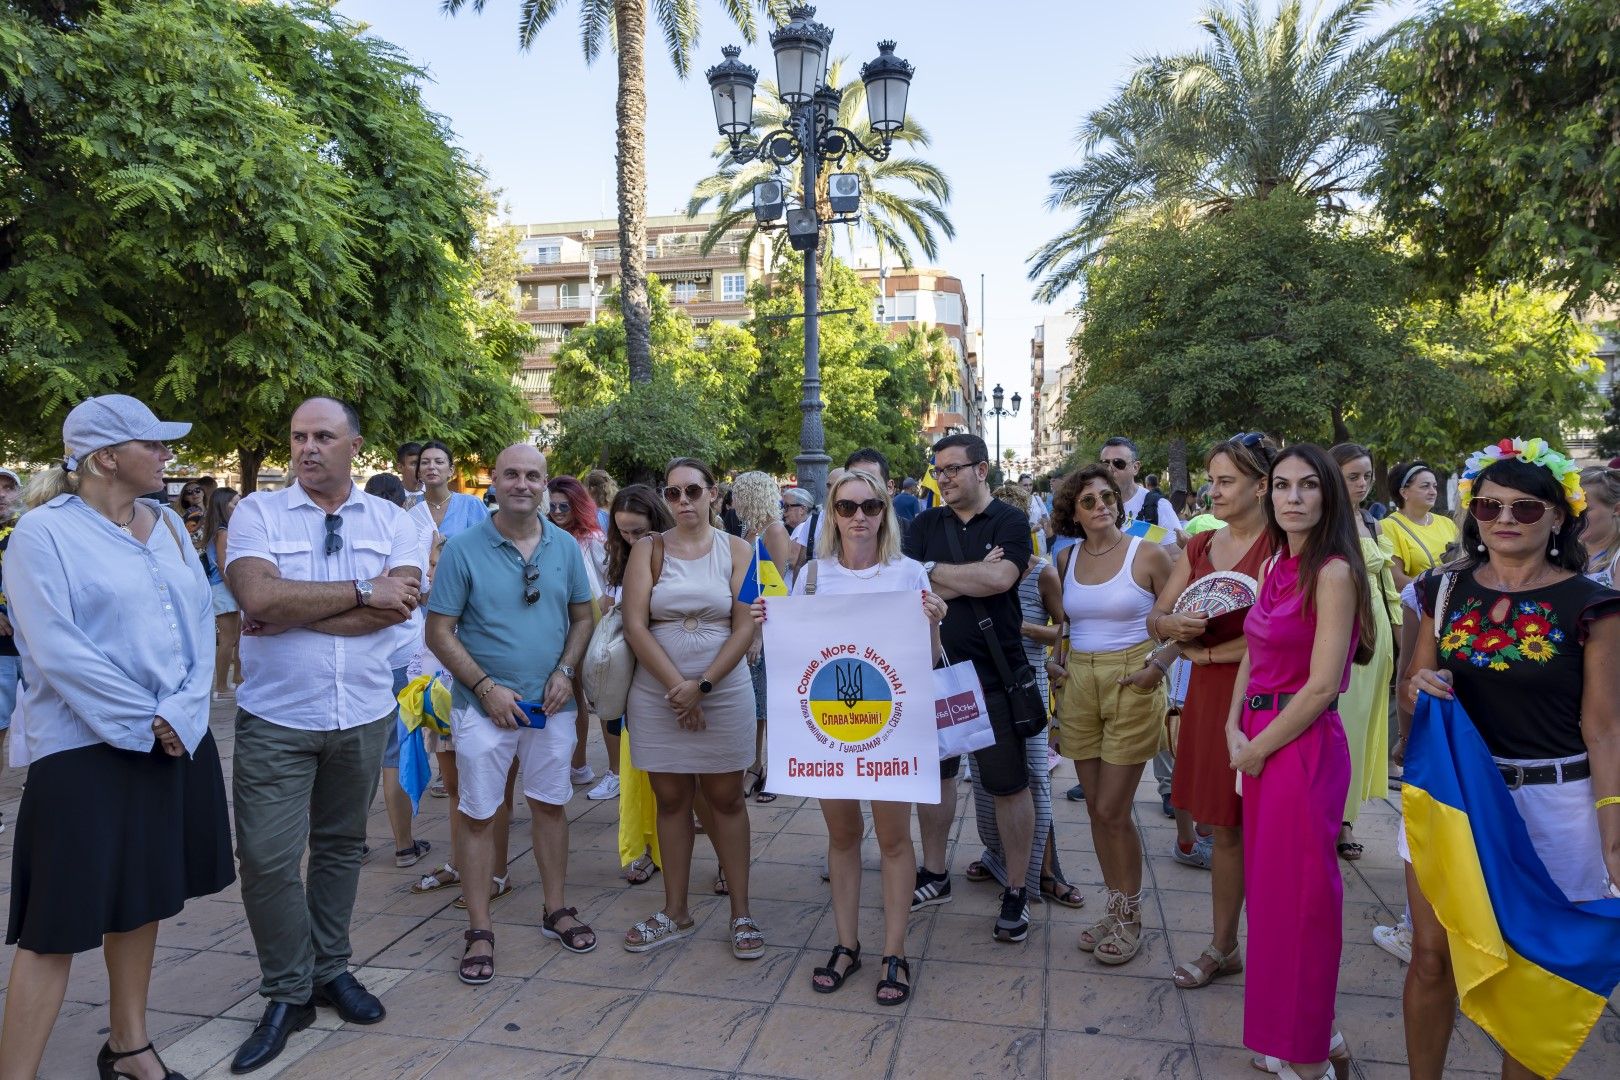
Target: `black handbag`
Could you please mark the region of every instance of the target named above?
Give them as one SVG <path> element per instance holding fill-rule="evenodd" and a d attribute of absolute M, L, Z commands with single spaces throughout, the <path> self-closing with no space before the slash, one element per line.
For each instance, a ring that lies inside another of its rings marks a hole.
<path fill-rule="evenodd" d="M 1034 668 L 1025 661 L 1016 670 L 1011 667 L 997 636 L 988 610 L 980 597 L 964 595 L 986 641 L 1009 703 L 1012 733 L 1019 739 L 1027 739 L 1044 732 L 1048 721 L 1048 712 Z M 966 563 L 954 522 L 947 522 L 944 529 L 954 560 L 958 565 Z"/>

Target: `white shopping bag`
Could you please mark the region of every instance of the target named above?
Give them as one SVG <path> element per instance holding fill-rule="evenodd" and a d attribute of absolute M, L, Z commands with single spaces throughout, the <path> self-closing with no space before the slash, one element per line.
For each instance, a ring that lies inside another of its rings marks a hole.
<path fill-rule="evenodd" d="M 995 739 L 979 679 L 971 662 L 966 661 L 933 671 L 936 697 L 936 722 L 940 759 L 944 760 L 991 746 Z"/>

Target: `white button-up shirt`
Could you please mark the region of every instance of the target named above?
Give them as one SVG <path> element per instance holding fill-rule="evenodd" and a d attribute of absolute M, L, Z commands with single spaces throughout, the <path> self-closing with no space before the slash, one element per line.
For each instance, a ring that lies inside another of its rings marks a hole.
<path fill-rule="evenodd" d="M 236 693 L 240 708 L 280 727 L 316 731 L 344 730 L 376 721 L 394 708 L 390 654 L 401 639 L 396 626 L 358 636 L 336 636 L 301 627 L 268 636 L 243 635 L 239 648 L 244 681 Z M 260 559 L 275 565 L 284 580 L 325 582 L 375 578 L 401 566 L 424 567 L 416 532 L 405 511 L 352 485 L 347 499 L 340 507 L 342 548 L 327 556 L 325 513 L 296 482 L 282 491 L 252 493 L 243 499 L 231 517 L 227 545 L 227 567 L 242 558 Z"/>
<path fill-rule="evenodd" d="M 152 750 L 154 717 L 163 716 L 190 753 L 208 730 L 209 695 L 215 658 L 215 631 L 210 587 L 181 519 L 155 502 L 143 503 L 162 514 L 143 544 L 74 495 L 65 494 L 22 516 L 12 534 L 6 554 L 6 588 L 20 656 L 23 690 L 12 731 L 10 763 L 17 768 L 57 752 L 102 743 L 134 752 Z"/>

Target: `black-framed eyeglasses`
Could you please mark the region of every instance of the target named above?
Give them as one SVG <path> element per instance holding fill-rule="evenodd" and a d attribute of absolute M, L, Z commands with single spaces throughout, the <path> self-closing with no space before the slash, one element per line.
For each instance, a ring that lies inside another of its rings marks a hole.
<path fill-rule="evenodd" d="M 531 605 L 535 604 L 541 596 L 537 584 L 539 578 L 540 570 L 538 565 L 525 563 L 523 567 L 523 579 L 524 583 L 523 598 L 526 604 Z"/>
<path fill-rule="evenodd" d="M 965 463 L 931 467 L 929 470 L 930 474 L 936 481 L 949 479 L 954 481 L 960 471 L 964 469 L 972 468 L 979 464 L 986 463 L 986 459 L 982 459 Z"/>
<path fill-rule="evenodd" d="M 328 513 L 325 517 L 325 554 L 329 557 L 341 550 L 343 546 L 343 540 L 341 535 L 342 519 L 338 514 Z"/>

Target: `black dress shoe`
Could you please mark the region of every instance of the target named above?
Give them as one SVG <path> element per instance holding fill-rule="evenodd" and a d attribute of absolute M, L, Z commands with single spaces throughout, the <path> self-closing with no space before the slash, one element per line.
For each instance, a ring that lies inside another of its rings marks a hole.
<path fill-rule="evenodd" d="M 333 1007 L 344 1021 L 354 1024 L 366 1025 L 378 1023 L 386 1016 L 386 1010 L 378 999 L 364 988 L 352 974 L 347 972 L 316 988 L 312 998 L 312 1004 Z"/>
<path fill-rule="evenodd" d="M 301 1005 L 272 1001 L 267 1007 L 258 1025 L 239 1049 L 231 1064 L 231 1073 L 244 1074 L 258 1069 L 274 1060 L 282 1051 L 290 1035 L 311 1025 L 316 1015 L 313 1006 L 308 1004 Z"/>

